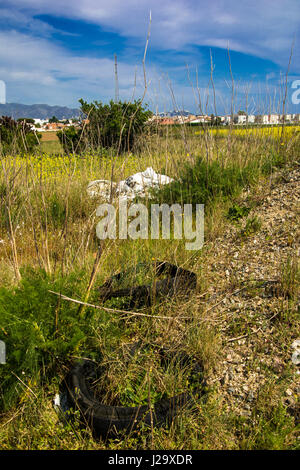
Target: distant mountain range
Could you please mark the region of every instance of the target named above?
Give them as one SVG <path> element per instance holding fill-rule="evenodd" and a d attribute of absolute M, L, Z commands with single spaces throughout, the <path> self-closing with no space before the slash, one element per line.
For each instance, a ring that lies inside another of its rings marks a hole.
<path fill-rule="evenodd" d="M 186 117 L 192 114 L 188 111 L 184 110 L 177 110 L 179 111 L 172 110 L 174 111 L 162 112 L 158 114 L 161 116 L 170 117 L 181 116 Z"/>
<path fill-rule="evenodd" d="M 17 103 L 7 103 L 5 104 L 0 104 L 0 116 L 9 116 L 15 119 L 24 118 L 49 119 L 54 116 L 60 120 L 67 119 L 78 118 L 81 114 L 80 109 L 73 108 L 69 108 L 64 106 L 52 106 L 45 104 L 38 104 L 28 105 Z M 159 113 L 160 116 L 170 117 L 181 116 L 188 116 L 192 114 L 188 111 L 184 110 L 180 110 L 176 111 L 171 111 Z"/>
<path fill-rule="evenodd" d="M 38 104 L 28 105 L 17 103 L 8 103 L 4 104 L 0 104 L 0 116 L 9 116 L 15 119 L 22 118 L 48 119 L 54 116 L 60 120 L 74 118 L 78 118 L 81 114 L 79 109 L 74 109 L 63 106 L 52 106 L 45 104 Z"/>

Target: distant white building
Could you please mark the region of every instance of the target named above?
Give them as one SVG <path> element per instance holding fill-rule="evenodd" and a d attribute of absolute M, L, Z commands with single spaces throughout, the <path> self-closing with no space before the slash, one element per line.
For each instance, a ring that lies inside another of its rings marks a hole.
<path fill-rule="evenodd" d="M 269 124 L 269 115 L 262 115 L 262 124 Z"/>
<path fill-rule="evenodd" d="M 238 115 L 237 118 L 237 124 L 246 124 L 247 120 L 247 115 L 246 115 L 240 114 L 242 115 Z"/>
<path fill-rule="evenodd" d="M 270 115 L 269 116 L 269 123 L 272 124 L 279 124 L 279 115 L 277 114 L 272 114 Z"/>
<path fill-rule="evenodd" d="M 248 119 L 247 120 L 249 124 L 255 123 L 255 115 L 248 115 Z"/>
<path fill-rule="evenodd" d="M 194 123 L 196 119 L 197 121 L 197 122 L 201 123 L 205 123 L 210 121 L 211 120 L 210 116 L 204 115 L 200 115 L 196 116 L 195 120 L 193 120 Z"/>
<path fill-rule="evenodd" d="M 293 115 L 291 114 L 284 114 L 286 115 L 280 114 L 279 117 L 279 121 L 282 122 L 290 122 L 294 119 L 292 119 Z"/>
<path fill-rule="evenodd" d="M 203 123 L 204 121 L 198 118 L 192 120 L 188 122 L 190 122 L 190 124 L 192 124 Z"/>
<path fill-rule="evenodd" d="M 35 125 L 39 124 L 41 126 L 46 125 L 44 124 L 48 123 L 48 120 L 42 119 L 34 119 L 34 123 Z"/>
<path fill-rule="evenodd" d="M 267 115 L 263 115 L 262 118 L 262 122 L 263 124 L 267 124 L 276 125 L 280 123 L 280 116 L 277 114 L 269 114 Z"/>

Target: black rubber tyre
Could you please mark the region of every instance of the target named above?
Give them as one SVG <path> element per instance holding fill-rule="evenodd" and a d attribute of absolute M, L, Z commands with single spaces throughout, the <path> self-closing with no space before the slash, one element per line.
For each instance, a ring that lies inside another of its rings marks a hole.
<path fill-rule="evenodd" d="M 195 289 L 197 284 L 197 277 L 195 273 L 172 264 L 168 262 L 155 261 L 153 264 L 155 268 L 156 274 L 158 276 L 167 275 L 163 280 L 157 281 L 152 285 L 145 285 L 133 286 L 128 288 L 115 290 L 112 289 L 112 285 L 113 281 L 118 281 L 125 272 L 123 271 L 109 278 L 103 285 L 98 288 L 101 299 L 105 301 L 115 297 L 129 297 L 130 299 L 129 307 L 131 308 L 146 305 L 150 306 L 159 298 L 173 297 L 179 294 L 189 295 L 190 291 Z"/>
<path fill-rule="evenodd" d="M 116 436 L 118 432 L 123 431 L 129 432 L 134 431 L 141 422 L 149 425 L 159 426 L 170 424 L 172 420 L 179 412 L 183 407 L 192 405 L 195 401 L 195 395 L 203 394 L 204 382 L 202 374 L 202 369 L 199 363 L 193 360 L 193 369 L 192 374 L 200 374 L 199 386 L 191 393 L 183 393 L 171 398 L 162 399 L 154 404 L 151 414 L 148 405 L 135 407 L 110 406 L 102 404 L 94 397 L 90 384 L 92 380 L 99 376 L 99 367 L 95 362 L 88 360 L 82 360 L 73 367 L 65 379 L 68 404 L 72 408 L 80 410 L 82 424 L 89 426 L 96 437 L 111 437 Z M 163 351 L 162 355 L 162 359 L 166 364 L 168 361 L 168 357 Z M 181 356 L 180 361 L 191 360 L 187 357 Z"/>

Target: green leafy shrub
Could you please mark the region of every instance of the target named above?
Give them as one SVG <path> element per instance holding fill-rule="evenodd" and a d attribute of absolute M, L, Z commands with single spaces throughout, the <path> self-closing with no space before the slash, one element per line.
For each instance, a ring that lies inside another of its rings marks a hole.
<path fill-rule="evenodd" d="M 195 163 L 190 162 L 183 165 L 181 173 L 181 178 L 153 192 L 154 197 L 161 203 L 176 203 L 183 204 L 185 203 L 209 205 L 218 199 L 230 199 L 235 197 L 245 188 L 256 182 L 261 175 L 267 176 L 276 168 L 281 168 L 285 161 L 281 155 L 274 153 L 270 153 L 263 158 L 259 157 L 255 157 L 243 166 L 238 161 L 229 163 L 227 166 L 223 166 L 220 161 L 216 160 L 208 162 L 202 157 L 198 157 Z M 230 215 L 240 217 L 236 207 Z M 246 207 L 241 211 L 246 215 Z"/>
<path fill-rule="evenodd" d="M 6 364 L 0 367 L 0 410 L 6 410 L 17 403 L 24 389 L 17 377 L 25 383 L 35 383 L 40 386 L 60 371 L 62 364 L 66 364 L 72 355 L 77 356 L 81 354 L 96 358 L 99 353 L 99 345 L 94 334 L 95 325 L 107 324 L 108 318 L 106 314 L 101 315 L 93 309 L 86 309 L 84 316 L 80 315 L 78 305 L 70 302 L 62 301 L 48 290 L 61 291 L 70 296 L 83 290 L 84 273 L 76 273 L 64 279 L 58 279 L 54 281 L 42 271 L 27 270 L 23 275 L 21 283 L 16 288 L 0 288 L 0 339 L 6 343 Z M 118 335 L 119 331 L 112 332 Z"/>
<path fill-rule="evenodd" d="M 227 218 L 232 221 L 238 221 L 242 218 L 247 216 L 252 208 L 245 206 L 240 206 L 236 204 L 234 204 L 234 205 L 230 207 L 227 214 Z"/>
<path fill-rule="evenodd" d="M 0 119 L 0 149 L 4 155 L 8 154 L 21 153 L 30 153 L 39 145 L 39 141 L 41 137 L 41 134 L 36 134 L 32 131 L 31 127 L 26 121 L 18 122 L 7 116 L 2 116 Z"/>
<path fill-rule="evenodd" d="M 65 131 L 61 131 L 57 133 L 64 150 L 69 153 L 75 151 L 80 152 L 88 150 L 95 150 L 113 148 L 122 151 L 132 150 L 138 138 L 143 132 L 145 128 L 145 124 L 151 114 L 142 104 L 139 100 L 131 103 L 118 101 L 116 104 L 113 100 L 106 104 L 96 101 L 92 103 L 88 103 L 81 99 L 81 110 L 88 120 L 79 129 L 71 128 Z"/>
<path fill-rule="evenodd" d="M 76 129 L 73 125 L 62 131 L 59 131 L 56 133 L 63 148 L 66 153 L 81 153 L 86 147 L 85 143 L 84 142 L 81 137 L 82 131 L 82 129 Z"/>
<path fill-rule="evenodd" d="M 156 197 L 160 202 L 177 203 L 208 204 L 219 198 L 226 198 L 235 196 L 242 188 L 250 184 L 254 181 L 258 171 L 256 161 L 242 168 L 237 164 L 231 164 L 225 168 L 217 161 L 207 163 L 203 158 L 199 157 L 194 165 L 190 164 L 186 164 L 183 169 L 181 178 L 164 187 L 156 193 Z"/>

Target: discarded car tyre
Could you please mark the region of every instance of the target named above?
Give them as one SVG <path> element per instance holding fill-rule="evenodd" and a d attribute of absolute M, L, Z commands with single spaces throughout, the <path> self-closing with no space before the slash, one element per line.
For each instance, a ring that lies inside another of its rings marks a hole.
<path fill-rule="evenodd" d="M 156 275 L 159 276 L 166 275 L 165 278 L 150 285 L 145 285 L 133 286 L 128 288 L 115 290 L 112 289 L 113 280 L 119 280 L 124 273 L 125 272 L 121 272 L 108 279 L 99 289 L 100 296 L 103 301 L 118 297 L 130 297 L 130 308 L 145 305 L 151 306 L 159 297 L 173 297 L 179 294 L 183 294 L 185 295 L 190 291 L 195 289 L 197 284 L 197 277 L 195 273 L 172 264 L 168 262 L 164 262 L 156 261 L 154 264 Z"/>
<path fill-rule="evenodd" d="M 149 405 L 133 407 L 111 406 L 100 403 L 95 397 L 91 389 L 91 382 L 99 376 L 99 366 L 93 361 L 85 359 L 75 365 L 68 374 L 65 380 L 67 395 L 67 399 L 69 407 L 80 410 L 81 421 L 84 425 L 90 427 L 95 437 L 115 437 L 119 431 L 131 432 L 135 430 L 140 423 L 156 426 L 168 425 L 183 407 L 193 405 L 196 396 L 203 395 L 205 383 L 203 379 L 202 368 L 199 363 L 193 360 L 192 373 L 193 377 L 197 376 L 199 381 L 195 390 L 191 393 L 186 392 L 170 398 L 164 398 L 155 403 L 150 411 Z M 162 349 L 162 360 L 168 362 L 168 357 Z M 189 356 L 181 356 L 180 359 L 184 365 L 185 360 L 190 360 Z"/>

